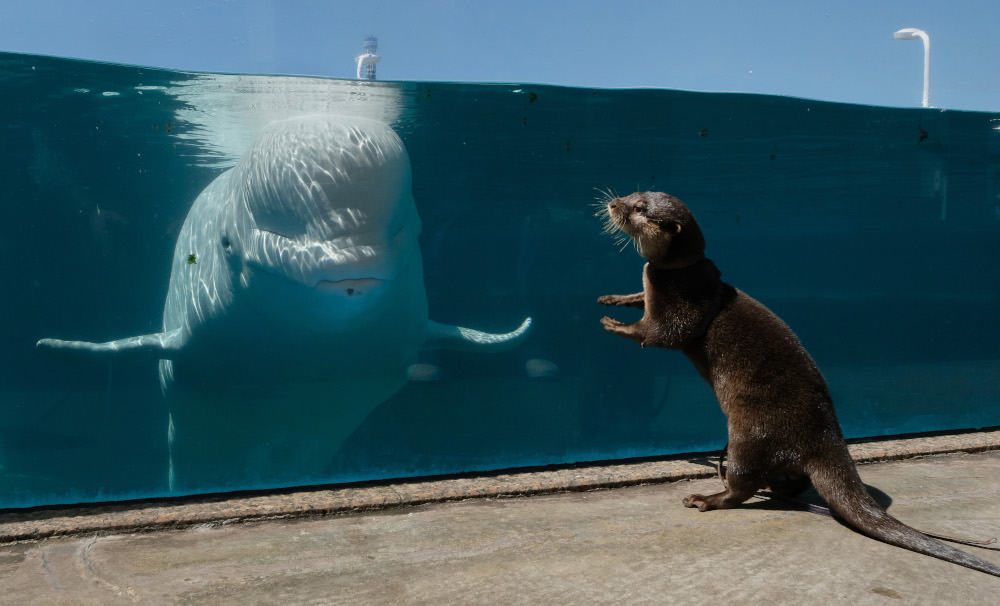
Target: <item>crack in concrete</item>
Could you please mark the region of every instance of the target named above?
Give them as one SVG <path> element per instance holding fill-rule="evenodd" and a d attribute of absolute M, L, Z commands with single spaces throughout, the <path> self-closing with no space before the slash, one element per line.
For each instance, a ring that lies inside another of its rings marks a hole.
<path fill-rule="evenodd" d="M 100 542 L 104 542 L 110 539 L 103 539 L 95 535 L 88 541 L 81 543 L 77 550 L 76 556 L 83 569 L 84 574 L 84 578 L 92 584 L 105 590 L 109 591 L 122 598 L 129 598 L 133 603 L 138 602 L 139 596 L 132 587 L 126 587 L 125 589 L 105 579 L 96 569 L 91 553 L 96 545 Z"/>

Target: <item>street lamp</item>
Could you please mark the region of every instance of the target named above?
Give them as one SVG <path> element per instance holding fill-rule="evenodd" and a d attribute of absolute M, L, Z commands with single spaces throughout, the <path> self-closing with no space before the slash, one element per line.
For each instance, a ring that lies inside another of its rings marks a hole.
<path fill-rule="evenodd" d="M 894 33 L 894 38 L 901 40 L 909 40 L 918 39 L 922 40 L 924 49 L 924 65 L 923 92 L 922 107 L 929 107 L 929 68 L 930 46 L 929 37 L 925 31 L 914 28 L 905 28 Z"/>

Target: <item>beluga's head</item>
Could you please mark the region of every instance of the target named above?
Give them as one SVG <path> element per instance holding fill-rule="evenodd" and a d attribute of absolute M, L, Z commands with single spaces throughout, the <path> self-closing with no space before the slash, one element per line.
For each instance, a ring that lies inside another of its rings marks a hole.
<path fill-rule="evenodd" d="M 333 327 L 368 314 L 378 315 L 392 302 L 395 290 L 419 288 L 424 301 L 422 266 L 418 243 L 421 225 L 412 194 L 411 164 L 402 141 L 388 125 L 367 119 L 321 115 L 279 121 L 268 126 L 233 170 L 230 183 L 235 196 L 238 240 L 223 235 L 225 252 L 238 262 L 240 287 L 255 291 L 252 300 L 266 307 L 273 300 L 280 303 L 284 317 L 293 309 L 298 321 L 331 322 Z M 242 250 L 235 250 L 233 242 L 242 242 Z"/>
<path fill-rule="evenodd" d="M 621 231 L 633 240 L 640 255 L 653 265 L 666 269 L 678 269 L 690 266 L 704 258 L 705 241 L 699 226 L 687 206 L 678 199 L 668 194 L 660 192 L 636 192 L 624 197 L 609 196 L 597 213 L 605 218 L 605 231 L 609 233 Z"/>

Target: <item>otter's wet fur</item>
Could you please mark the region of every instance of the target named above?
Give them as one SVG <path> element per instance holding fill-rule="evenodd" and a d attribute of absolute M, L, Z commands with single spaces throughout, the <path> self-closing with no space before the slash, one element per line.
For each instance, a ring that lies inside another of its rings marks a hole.
<path fill-rule="evenodd" d="M 797 494 L 812 484 L 817 492 L 848 525 L 877 540 L 1000 577 L 1000 567 L 931 538 L 891 517 L 868 493 L 849 454 L 824 377 L 793 331 L 763 304 L 721 280 L 721 273 L 704 254 L 705 243 L 701 230 L 687 206 L 673 196 L 658 192 L 637 192 L 624 197 L 609 196 L 598 213 L 606 219 L 606 231 L 627 233 L 647 262 L 643 271 L 643 292 L 627 295 L 606 295 L 597 299 L 601 304 L 636 307 L 645 311 L 640 321 L 629 325 L 605 316 L 601 321 L 606 330 L 646 345 L 683 351 L 712 388 L 728 420 L 728 465 L 726 490 L 712 495 L 692 494 L 683 500 L 684 505 L 704 511 L 737 507 L 779 476 L 788 480 L 779 490 L 785 494 Z"/>

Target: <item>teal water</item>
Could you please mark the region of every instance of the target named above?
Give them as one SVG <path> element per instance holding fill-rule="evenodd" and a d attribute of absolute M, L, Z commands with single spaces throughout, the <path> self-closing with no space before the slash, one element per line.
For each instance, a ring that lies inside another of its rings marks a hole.
<path fill-rule="evenodd" d="M 867 436 L 1000 425 L 1000 305 L 1000 114 L 861 106 L 762 95 L 564 88 L 538 85 L 363 82 L 308 78 L 200 74 L 0 53 L 3 125 L 0 135 L 0 254 L 4 262 L 0 335 L 0 508 L 167 495 L 167 414 L 153 360 L 83 362 L 43 356 L 33 345 L 43 336 L 100 341 L 159 331 L 174 244 L 185 215 L 200 191 L 243 153 L 261 127 L 276 119 L 320 112 L 376 118 L 394 127 L 410 153 L 430 314 L 434 320 L 495 331 L 511 330 L 526 315 L 535 319 L 528 342 L 507 353 L 486 356 L 444 351 L 424 351 L 419 362 L 436 367 L 440 380 L 411 382 L 371 413 L 345 443 L 331 450 L 323 475 L 304 477 L 291 468 L 276 486 L 355 481 L 709 450 L 725 443 L 725 421 L 710 391 L 679 352 L 641 349 L 602 330 L 598 295 L 638 291 L 642 261 L 630 247 L 619 251 L 592 213 L 600 190 L 661 189 L 684 199 L 701 223 L 711 256 L 727 280 L 768 305 L 794 328 L 827 377 L 846 435 Z M 190 493 L 239 488 L 241 484 L 197 486 Z"/>

